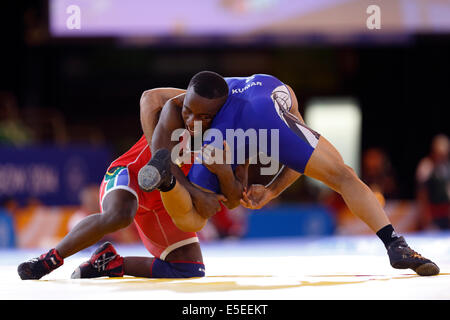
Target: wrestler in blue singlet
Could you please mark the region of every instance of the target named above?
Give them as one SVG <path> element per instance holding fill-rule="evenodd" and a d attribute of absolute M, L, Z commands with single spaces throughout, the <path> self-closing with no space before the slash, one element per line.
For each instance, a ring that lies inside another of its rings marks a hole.
<path fill-rule="evenodd" d="M 250 129 L 254 130 L 258 133 L 262 129 L 267 129 L 267 143 L 263 146 L 257 134 L 257 153 L 262 152 L 284 165 L 303 174 L 307 163 L 318 142 L 319 134 L 308 128 L 289 112 L 292 106 L 292 101 L 288 88 L 279 80 L 273 76 L 262 74 L 256 74 L 249 77 L 235 77 L 225 78 L 229 88 L 229 94 L 226 102 L 215 116 L 210 129 L 215 130 L 205 132 L 204 143 L 211 143 L 217 148 L 223 148 L 222 141 L 215 140 L 213 135 L 207 133 L 219 130 L 225 140 L 227 136 L 226 129 L 241 129 L 245 132 Z M 217 177 L 212 173 L 201 163 L 195 162 L 190 171 L 188 177 L 190 181 L 199 186 L 220 194 L 220 187 Z M 237 155 L 240 148 L 245 148 L 245 158 L 254 157 L 247 139 L 244 146 L 227 139 L 227 143 L 233 148 L 234 160 L 232 165 L 233 171 L 237 165 Z M 270 135 L 273 129 L 278 129 L 278 152 L 273 151 L 274 145 Z"/>

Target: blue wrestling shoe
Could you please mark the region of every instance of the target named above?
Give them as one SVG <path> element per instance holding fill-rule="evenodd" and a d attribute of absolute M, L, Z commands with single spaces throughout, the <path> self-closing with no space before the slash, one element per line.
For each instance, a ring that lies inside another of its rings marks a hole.
<path fill-rule="evenodd" d="M 421 276 L 430 276 L 439 274 L 440 270 L 436 264 L 430 260 L 425 258 L 410 248 L 403 237 L 399 237 L 398 239 L 394 241 L 387 247 L 387 251 L 389 256 L 391 267 L 398 269 L 411 269 Z"/>

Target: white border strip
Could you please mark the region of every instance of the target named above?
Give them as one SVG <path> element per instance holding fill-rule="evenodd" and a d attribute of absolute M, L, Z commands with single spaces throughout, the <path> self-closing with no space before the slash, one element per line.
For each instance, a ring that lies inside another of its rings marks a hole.
<path fill-rule="evenodd" d="M 121 189 L 128 191 L 133 194 L 136 198 L 139 204 L 139 198 L 135 190 L 134 190 L 128 186 L 120 185 L 116 186 L 115 186 L 107 191 L 108 192 L 105 192 L 101 200 L 101 210 L 103 213 L 103 202 L 107 194 L 114 190 Z"/>
<path fill-rule="evenodd" d="M 301 126 L 300 124 L 296 123 L 297 126 L 303 134 L 308 141 L 310 145 L 314 148 L 316 148 L 318 141 L 317 137 L 309 130 L 305 127 Z"/>
<path fill-rule="evenodd" d="M 283 83 L 283 84 L 286 89 L 288 96 L 289 96 L 290 104 L 288 112 L 290 112 L 291 108 L 292 110 L 293 105 L 293 101 L 290 90 L 289 89 L 287 85 Z"/>
<path fill-rule="evenodd" d="M 161 253 L 160 258 L 161 260 L 165 260 L 165 259 L 170 252 L 178 248 L 192 243 L 199 242 L 199 241 L 198 237 L 193 237 L 175 243 L 169 246 Z"/>

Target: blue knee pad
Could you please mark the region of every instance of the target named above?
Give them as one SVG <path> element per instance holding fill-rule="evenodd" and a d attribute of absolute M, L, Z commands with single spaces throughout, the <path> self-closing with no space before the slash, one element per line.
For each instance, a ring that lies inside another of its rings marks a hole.
<path fill-rule="evenodd" d="M 205 268 L 204 264 L 197 262 L 181 261 L 177 261 L 167 262 L 162 260 L 158 258 L 155 258 L 152 265 L 151 270 L 151 278 L 182 278 L 201 277 L 205 277 Z"/>

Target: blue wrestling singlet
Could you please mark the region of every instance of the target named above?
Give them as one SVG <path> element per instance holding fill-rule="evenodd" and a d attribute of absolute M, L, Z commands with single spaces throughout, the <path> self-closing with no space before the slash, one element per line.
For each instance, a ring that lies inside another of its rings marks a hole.
<path fill-rule="evenodd" d="M 294 170 L 303 173 L 311 155 L 318 142 L 319 134 L 308 128 L 289 112 L 292 106 L 292 100 L 288 88 L 279 80 L 273 76 L 262 74 L 258 74 L 248 77 L 241 77 L 225 78 L 229 88 L 229 94 L 227 100 L 214 118 L 210 130 L 205 131 L 204 144 L 211 144 L 217 148 L 223 149 L 223 140 L 216 138 L 220 135 L 225 139 L 233 152 L 233 161 L 232 165 L 233 171 L 238 164 L 243 164 L 243 159 L 255 159 L 259 154 L 264 154 Z M 199 186 L 220 194 L 220 186 L 216 176 L 200 163 L 195 162 L 188 175 L 190 181 Z"/>

